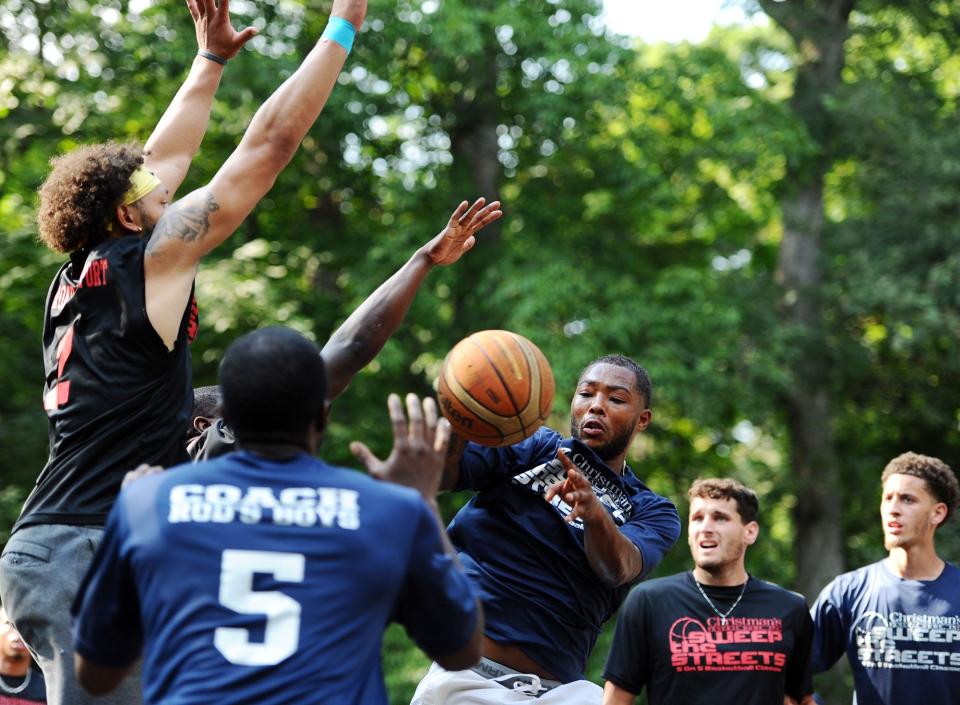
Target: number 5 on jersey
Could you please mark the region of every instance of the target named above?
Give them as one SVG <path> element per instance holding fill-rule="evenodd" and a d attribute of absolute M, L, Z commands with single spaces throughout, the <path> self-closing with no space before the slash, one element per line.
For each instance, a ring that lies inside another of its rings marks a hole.
<path fill-rule="evenodd" d="M 297 651 L 299 639 L 301 604 L 286 594 L 276 591 L 253 591 L 254 573 L 270 574 L 278 581 L 300 583 L 304 580 L 305 558 L 302 554 L 278 552 L 235 550 L 228 549 L 222 552 L 219 599 L 222 605 L 240 614 L 266 615 L 266 624 L 263 642 L 250 642 L 250 631 L 244 628 L 218 627 L 214 634 L 214 646 L 230 662 L 237 665 L 256 666 L 276 665 Z"/>

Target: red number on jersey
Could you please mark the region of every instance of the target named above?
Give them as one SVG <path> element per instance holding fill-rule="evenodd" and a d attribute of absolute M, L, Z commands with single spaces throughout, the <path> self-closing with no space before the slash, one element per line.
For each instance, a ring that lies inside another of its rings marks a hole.
<path fill-rule="evenodd" d="M 68 359 L 71 354 L 74 334 L 74 326 L 70 325 L 58 344 L 57 359 L 58 363 L 57 372 L 57 380 L 51 389 L 44 396 L 44 407 L 46 411 L 54 411 L 68 402 L 70 387 L 70 383 L 61 379 Z"/>

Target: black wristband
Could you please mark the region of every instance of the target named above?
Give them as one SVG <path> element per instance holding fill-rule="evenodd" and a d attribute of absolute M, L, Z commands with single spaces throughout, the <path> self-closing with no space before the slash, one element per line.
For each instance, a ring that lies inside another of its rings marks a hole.
<path fill-rule="evenodd" d="M 219 64 L 225 66 L 227 63 L 227 59 L 221 57 L 211 52 L 203 50 L 198 51 L 198 56 L 202 57 Z"/>

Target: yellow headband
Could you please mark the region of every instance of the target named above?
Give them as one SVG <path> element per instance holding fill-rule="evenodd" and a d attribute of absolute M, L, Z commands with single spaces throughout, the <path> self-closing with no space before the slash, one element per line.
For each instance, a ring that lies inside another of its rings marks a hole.
<path fill-rule="evenodd" d="M 152 171 L 141 165 L 131 174 L 130 179 L 131 186 L 122 199 L 121 205 L 129 205 L 141 199 L 145 196 L 150 193 L 162 184 L 160 180 Z"/>

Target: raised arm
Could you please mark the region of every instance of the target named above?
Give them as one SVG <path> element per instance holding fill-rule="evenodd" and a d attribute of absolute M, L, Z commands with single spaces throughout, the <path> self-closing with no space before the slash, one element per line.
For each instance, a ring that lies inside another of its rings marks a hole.
<path fill-rule="evenodd" d="M 186 0 L 194 21 L 199 51 L 214 58 L 206 58 L 198 54 L 186 79 L 149 138 L 144 148 L 145 165 L 157 174 L 171 195 L 179 188 L 199 147 L 208 124 L 212 102 L 225 66 L 214 59 L 219 58 L 225 61 L 235 56 L 246 42 L 256 34 L 256 28 L 248 28 L 238 33 L 233 27 L 229 17 L 229 0 L 221 0 L 218 7 L 213 0 Z"/>
<path fill-rule="evenodd" d="M 232 234 L 256 204 L 271 188 L 278 174 L 292 158 L 308 130 L 316 120 L 330 95 L 347 55 L 346 48 L 336 41 L 322 37 L 294 74 L 283 83 L 256 113 L 240 144 L 208 185 L 193 192 L 169 207 L 157 223 L 148 243 L 144 262 L 146 307 L 150 321 L 170 350 L 174 345 L 200 258 Z M 359 29 L 366 14 L 367 0 L 335 0 L 331 18 L 331 27 L 345 22 Z"/>
<path fill-rule="evenodd" d="M 579 518 L 583 521 L 585 532 L 584 540 L 586 556 L 591 567 L 605 584 L 615 587 L 628 583 L 635 579 L 643 570 L 643 557 L 636 545 L 621 533 L 610 515 L 597 498 L 590 483 L 577 469 L 565 453 L 559 450 L 557 456 L 567 470 L 567 479 L 551 486 L 544 497 L 548 502 L 558 495 L 573 508 L 566 520 L 571 522 Z"/>
<path fill-rule="evenodd" d="M 499 200 L 485 205 L 485 199 L 480 198 L 471 206 L 464 200 L 453 213 L 444 229 L 429 242 L 417 250 L 405 264 L 366 299 L 333 334 L 322 350 L 327 374 L 327 398 L 332 401 L 342 393 L 356 374 L 373 360 L 403 320 L 416 294 L 430 270 L 436 265 L 445 266 L 454 263 L 475 244 L 475 233 L 502 215 Z"/>

